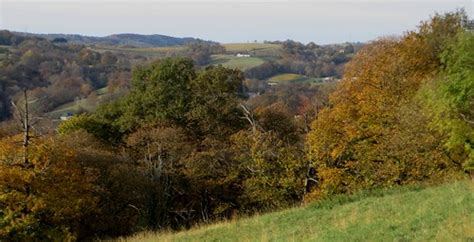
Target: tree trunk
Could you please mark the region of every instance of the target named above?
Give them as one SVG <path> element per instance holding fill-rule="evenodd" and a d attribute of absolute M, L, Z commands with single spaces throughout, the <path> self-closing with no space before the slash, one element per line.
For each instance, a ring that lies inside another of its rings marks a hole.
<path fill-rule="evenodd" d="M 23 142 L 23 146 L 24 152 L 23 156 L 24 164 L 27 165 L 29 164 L 29 160 L 28 158 L 29 152 L 28 147 L 29 149 L 29 144 L 30 138 L 29 133 L 30 129 L 29 118 L 29 110 L 28 103 L 27 90 L 25 89 L 23 90 L 24 98 L 24 106 L 25 112 L 24 110 L 23 125 L 24 133 Z"/>

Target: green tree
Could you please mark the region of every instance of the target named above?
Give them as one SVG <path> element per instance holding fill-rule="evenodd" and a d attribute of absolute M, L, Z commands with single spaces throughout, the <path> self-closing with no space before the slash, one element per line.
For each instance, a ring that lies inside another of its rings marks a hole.
<path fill-rule="evenodd" d="M 236 162 L 239 164 L 243 190 L 240 199 L 240 203 L 244 210 L 253 212 L 254 211 L 285 207 L 300 201 L 304 193 L 304 182 L 306 165 L 304 161 L 304 153 L 302 149 L 296 145 L 291 145 L 282 140 L 276 132 L 270 131 L 254 130 L 256 131 L 244 130 L 232 136 L 232 147 Z"/>
<path fill-rule="evenodd" d="M 244 126 L 241 110 L 238 103 L 241 102 L 244 95 L 243 82 L 243 73 L 237 70 L 230 69 L 220 66 L 216 67 L 212 66 L 207 68 L 198 74 L 197 78 L 193 79 L 190 86 L 192 94 L 188 114 L 187 112 L 188 123 L 186 128 L 196 135 L 201 136 L 212 135 L 215 137 L 226 137 L 240 129 Z"/>
<path fill-rule="evenodd" d="M 449 137 L 446 142 L 448 149 L 455 152 L 460 150 L 464 150 L 464 157 L 460 158 L 466 169 L 471 173 L 474 169 L 474 34 L 471 32 L 464 32 L 459 34 L 455 40 L 443 51 L 442 56 L 444 67 L 439 77 L 435 78 L 433 82 L 428 83 L 426 90 L 429 106 L 434 112 L 435 118 L 433 123 L 437 128 L 446 133 Z"/>
<path fill-rule="evenodd" d="M 109 120 L 118 125 L 122 132 L 130 132 L 137 128 L 144 123 L 152 123 L 157 121 L 174 123 L 180 125 L 186 124 L 186 114 L 189 110 L 189 104 L 191 97 L 190 82 L 195 78 L 196 74 L 191 60 L 177 58 L 175 59 L 168 58 L 144 67 L 139 67 L 133 72 L 132 89 L 129 95 L 122 101 L 120 106 L 114 105 L 121 110 L 117 120 Z M 113 107 L 109 105 L 109 109 L 104 109 L 99 111 L 99 116 L 108 117 L 107 113 Z"/>

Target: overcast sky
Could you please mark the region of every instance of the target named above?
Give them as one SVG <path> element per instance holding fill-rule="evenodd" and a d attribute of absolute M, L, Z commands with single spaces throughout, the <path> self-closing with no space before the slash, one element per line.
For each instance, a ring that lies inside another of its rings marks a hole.
<path fill-rule="evenodd" d="M 458 8 L 465 8 L 468 14 L 473 17 L 474 0 L 356 0 L 338 0 L 334 1 L 324 0 L 259 0 L 255 1 L 245 0 L 222 0 L 218 1 L 186 0 L 140 0 L 136 1 L 98 0 L 57 0 L 53 1 L 35 0 L 0 0 L 0 29 L 41 33 L 72 33 L 96 36 L 103 36 L 116 33 L 161 34 L 182 37 L 188 36 L 227 43 L 238 42 L 293 39 L 304 42 L 312 41 L 321 44 L 351 41 L 367 41 L 381 36 L 402 34 L 405 30 L 415 29 L 419 22 L 427 19 L 436 12 L 454 11 Z"/>

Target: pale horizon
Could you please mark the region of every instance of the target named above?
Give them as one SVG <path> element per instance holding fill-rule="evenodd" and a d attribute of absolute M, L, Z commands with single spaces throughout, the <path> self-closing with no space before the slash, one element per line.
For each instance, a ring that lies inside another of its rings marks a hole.
<path fill-rule="evenodd" d="M 415 29 L 419 22 L 428 19 L 436 13 L 451 12 L 461 8 L 465 9 L 468 15 L 472 18 L 472 0 L 441 1 L 420 0 L 416 1 L 395 0 L 389 1 L 309 1 L 261 1 L 256 2 L 242 1 L 221 1 L 217 2 L 196 0 L 176 1 L 157 0 L 159 1 L 144 0 L 132 2 L 107 0 L 91 1 L 43 1 L 39 0 L 21 1 L 1 0 L 0 5 L 0 28 L 12 31 L 48 34 L 75 34 L 91 36 L 104 36 L 123 33 L 144 34 L 157 34 L 178 37 L 191 37 L 227 43 L 274 41 L 291 39 L 305 43 L 312 42 L 323 44 L 350 42 L 364 42 L 385 36 L 402 35 L 405 31 Z"/>

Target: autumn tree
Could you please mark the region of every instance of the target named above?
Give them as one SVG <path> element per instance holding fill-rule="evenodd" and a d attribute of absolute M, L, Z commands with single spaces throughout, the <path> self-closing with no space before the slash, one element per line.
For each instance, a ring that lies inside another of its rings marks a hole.
<path fill-rule="evenodd" d="M 418 31 L 410 32 L 399 39 L 390 38 L 378 40 L 364 47 L 346 67 L 344 78 L 330 99 L 332 107 L 323 110 L 313 124 L 307 141 L 309 154 L 317 171 L 315 178 L 318 182 L 318 187 L 311 195 L 319 197 L 334 193 L 348 192 L 366 187 L 408 183 L 419 180 L 424 180 L 459 169 L 457 162 L 453 162 L 440 147 L 440 134 L 428 127 L 429 121 L 415 99 L 416 94 L 425 81 L 434 77 L 442 66 L 439 56 L 447 41 L 452 40 L 462 28 L 463 11 L 444 15 L 435 15 L 431 21 L 422 23 Z M 419 134 L 413 138 L 413 132 Z"/>
<path fill-rule="evenodd" d="M 201 66 L 209 64 L 211 61 L 211 56 L 214 54 L 222 54 L 225 52 L 225 48 L 221 45 L 217 43 L 213 43 L 202 41 L 197 41 L 199 42 L 195 42 L 187 44 L 185 50 L 185 56 L 191 58 L 194 62 L 197 65 Z"/>
<path fill-rule="evenodd" d="M 183 131 L 178 128 L 166 127 L 154 127 L 144 126 L 132 134 L 127 138 L 127 146 L 132 158 L 138 162 L 138 169 L 145 178 L 144 182 L 145 186 L 143 193 L 147 196 L 143 207 L 139 207 L 142 216 L 150 228 L 155 229 L 173 224 L 176 216 L 168 211 L 176 211 L 182 208 L 177 198 L 179 197 L 176 193 L 181 190 L 181 184 L 180 180 L 183 176 L 183 172 L 182 168 L 185 164 L 185 158 L 193 151 L 193 147 Z"/>
<path fill-rule="evenodd" d="M 124 148 L 124 152 L 136 165 L 132 170 L 142 173 L 138 183 L 144 185 L 142 196 L 146 200 L 135 205 L 144 226 L 154 229 L 165 227 L 175 228 L 198 221 L 206 221 L 220 217 L 229 217 L 237 206 L 238 164 L 233 161 L 229 137 L 246 125 L 239 104 L 244 99 L 243 75 L 240 71 L 221 67 L 210 67 L 200 71 L 195 70 L 191 60 L 177 58 L 161 60 L 148 66 L 140 67 L 135 71 L 130 92 L 127 96 L 115 102 L 105 105 L 92 115 L 81 115 L 61 124 L 58 130 L 64 136 L 82 129 L 103 141 L 108 142 L 116 148 Z"/>
<path fill-rule="evenodd" d="M 286 207 L 300 201 L 304 192 L 304 181 L 306 164 L 304 161 L 304 153 L 302 149 L 296 145 L 287 144 L 275 131 L 264 131 L 259 129 L 254 131 L 250 130 L 243 130 L 232 136 L 232 147 L 234 155 L 240 170 L 242 186 L 242 194 L 239 199 L 244 211 L 251 212 L 268 209 Z"/>
<path fill-rule="evenodd" d="M 0 149 L 0 238 L 6 240 L 72 240 L 79 237 L 83 219 L 95 210 L 97 201 L 96 192 L 98 187 L 94 184 L 97 176 L 96 170 L 87 168 L 80 164 L 83 160 L 73 147 L 69 147 L 59 140 L 45 138 L 37 141 L 30 148 L 29 160 L 32 166 L 27 167 L 23 166 L 23 161 L 17 137 L 1 139 Z"/>

